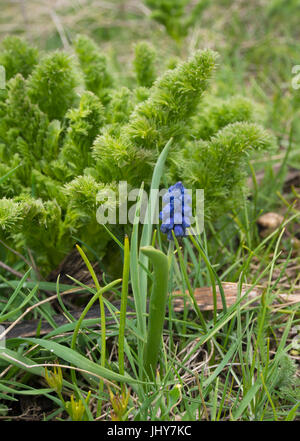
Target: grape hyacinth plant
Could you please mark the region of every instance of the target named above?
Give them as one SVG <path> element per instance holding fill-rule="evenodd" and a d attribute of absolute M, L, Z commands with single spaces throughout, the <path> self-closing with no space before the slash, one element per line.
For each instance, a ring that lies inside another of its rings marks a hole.
<path fill-rule="evenodd" d="M 163 208 L 159 215 L 162 222 L 161 229 L 162 233 L 166 234 L 169 241 L 169 250 L 167 255 L 151 246 L 142 247 L 140 251 L 152 261 L 154 271 L 153 278 L 153 289 L 150 297 L 149 310 L 149 316 L 147 342 L 144 354 L 144 369 L 149 378 L 154 379 L 158 361 L 162 335 L 166 312 L 166 307 L 168 295 L 169 271 L 171 266 L 174 247 L 174 239 L 177 244 L 177 237 L 182 237 L 186 236 L 186 229 L 190 227 L 192 211 L 191 206 L 191 196 L 188 194 L 181 181 L 180 181 L 170 187 L 163 197 Z"/>
<path fill-rule="evenodd" d="M 160 214 L 160 218 L 162 221 L 161 232 L 167 235 L 168 240 L 173 240 L 172 229 L 176 237 L 182 237 L 186 236 L 186 229 L 191 226 L 190 219 L 192 212 L 190 204 L 192 199 L 180 181 L 168 189 L 163 198 L 163 208 Z"/>

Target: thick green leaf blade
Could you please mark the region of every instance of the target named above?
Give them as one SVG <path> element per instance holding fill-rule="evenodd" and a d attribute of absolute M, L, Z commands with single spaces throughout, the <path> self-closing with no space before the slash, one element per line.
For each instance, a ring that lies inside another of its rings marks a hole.
<path fill-rule="evenodd" d="M 151 190 L 158 190 L 163 172 L 165 163 L 172 143 L 172 137 L 165 146 L 160 155 L 155 166 L 153 173 L 150 191 L 151 196 Z M 145 218 L 147 221 L 143 227 L 140 245 L 140 248 L 151 245 L 151 239 L 153 227 L 153 222 L 156 206 L 152 203 L 151 205 L 151 197 L 149 200 Z M 146 313 L 147 291 L 147 273 L 143 269 L 140 273 L 139 281 L 140 285 L 140 291 L 142 298 L 143 312 Z M 148 269 L 148 257 L 144 254 L 140 252 L 139 255 L 139 261 L 144 267 Z"/>
<path fill-rule="evenodd" d="M 129 383 L 137 383 L 139 382 L 128 375 L 121 375 L 99 365 L 93 362 L 76 351 L 69 348 L 53 341 L 46 340 L 42 339 L 30 338 L 32 339 L 25 339 L 33 344 L 37 344 L 46 349 L 50 351 L 60 358 L 70 363 L 74 366 L 78 368 L 83 369 L 91 373 L 99 376 L 111 381 L 115 381 Z"/>

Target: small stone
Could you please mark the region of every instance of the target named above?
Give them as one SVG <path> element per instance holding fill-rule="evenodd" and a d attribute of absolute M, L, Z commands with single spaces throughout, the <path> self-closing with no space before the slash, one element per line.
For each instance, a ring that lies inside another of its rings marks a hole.
<path fill-rule="evenodd" d="M 277 213 L 273 212 L 270 212 L 263 215 L 258 218 L 257 222 L 261 227 L 270 229 L 274 230 L 279 227 L 282 223 L 284 219 L 285 218 L 281 215 Z"/>
<path fill-rule="evenodd" d="M 282 224 L 284 220 L 283 216 L 277 213 L 273 212 L 270 212 L 263 215 L 258 218 L 257 223 L 260 229 L 260 236 L 264 238 L 268 236 L 273 232 Z"/>

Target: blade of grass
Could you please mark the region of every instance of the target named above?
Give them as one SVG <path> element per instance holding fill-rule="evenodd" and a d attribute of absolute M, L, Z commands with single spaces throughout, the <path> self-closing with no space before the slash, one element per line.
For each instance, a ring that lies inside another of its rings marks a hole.
<path fill-rule="evenodd" d="M 123 376 L 125 371 L 124 362 L 124 340 L 125 330 L 126 316 L 126 312 L 128 293 L 128 286 L 130 266 L 130 255 L 129 240 L 127 236 L 125 236 L 124 247 L 124 262 L 123 269 L 122 286 L 121 299 L 120 318 L 118 346 L 119 364 L 119 373 Z"/>

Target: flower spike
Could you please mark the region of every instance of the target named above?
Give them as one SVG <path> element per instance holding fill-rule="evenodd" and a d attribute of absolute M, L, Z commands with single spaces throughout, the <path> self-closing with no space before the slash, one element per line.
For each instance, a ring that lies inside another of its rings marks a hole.
<path fill-rule="evenodd" d="M 170 187 L 166 193 L 163 198 L 163 208 L 160 214 L 160 218 L 162 221 L 161 232 L 167 235 L 168 240 L 173 240 L 172 231 L 173 230 L 176 237 L 184 237 L 186 234 L 186 230 L 190 225 L 190 216 L 192 215 L 192 211 L 190 205 L 191 201 L 191 197 L 186 193 L 186 190 L 181 182 L 177 182 L 176 184 Z"/>

